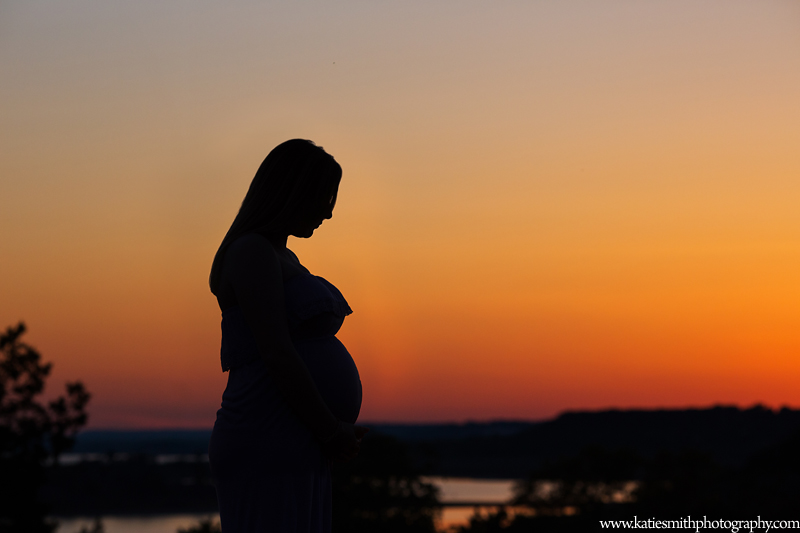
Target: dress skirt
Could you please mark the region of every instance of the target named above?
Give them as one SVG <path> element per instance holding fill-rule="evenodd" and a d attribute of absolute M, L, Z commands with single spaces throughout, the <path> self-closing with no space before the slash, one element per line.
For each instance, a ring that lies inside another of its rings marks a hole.
<path fill-rule="evenodd" d="M 331 482 L 330 469 L 316 444 L 299 448 L 290 446 L 292 439 L 286 439 L 283 446 L 276 442 L 277 438 L 251 433 L 214 429 L 210 442 L 209 453 L 214 481 L 217 491 L 223 533 L 327 533 L 331 531 Z"/>

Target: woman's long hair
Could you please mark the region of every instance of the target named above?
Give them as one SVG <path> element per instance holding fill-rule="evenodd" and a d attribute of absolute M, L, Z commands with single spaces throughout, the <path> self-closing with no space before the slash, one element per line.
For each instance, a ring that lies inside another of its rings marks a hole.
<path fill-rule="evenodd" d="M 249 233 L 260 233 L 266 235 L 289 234 L 300 212 L 311 202 L 325 201 L 341 178 L 342 172 L 340 165 L 320 147 L 308 140 L 294 139 L 280 144 L 272 150 L 261 164 L 252 181 L 238 213 L 217 251 L 212 265 L 209 282 L 212 293 L 217 294 L 225 252 L 230 244 L 238 238 Z"/>

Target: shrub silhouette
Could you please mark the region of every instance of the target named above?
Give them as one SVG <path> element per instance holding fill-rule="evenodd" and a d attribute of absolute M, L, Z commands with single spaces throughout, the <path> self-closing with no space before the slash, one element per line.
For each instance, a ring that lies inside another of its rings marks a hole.
<path fill-rule="evenodd" d="M 441 508 L 436 487 L 422 480 L 411 462 L 405 445 L 392 437 L 370 433 L 365 437 L 359 457 L 347 463 L 333 465 L 333 533 L 414 533 L 435 533 L 435 520 Z"/>
<path fill-rule="evenodd" d="M 45 480 L 44 467 L 46 463 L 57 464 L 58 456 L 72 447 L 76 433 L 87 421 L 86 406 L 90 397 L 81 382 L 67 383 L 65 395 L 43 404 L 40 398 L 52 367 L 52 363 L 42 363 L 40 354 L 32 347 L 19 340 L 27 328 L 21 322 L 15 327 L 8 327 L 0 337 L 0 480 L 0 532 L 50 533 L 57 525 L 45 519 L 46 507 L 38 498 L 39 489 Z"/>

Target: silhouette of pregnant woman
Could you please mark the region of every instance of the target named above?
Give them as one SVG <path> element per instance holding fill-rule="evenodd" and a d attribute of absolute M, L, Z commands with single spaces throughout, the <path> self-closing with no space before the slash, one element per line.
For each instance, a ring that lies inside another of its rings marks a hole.
<path fill-rule="evenodd" d="M 324 220 L 331 218 L 342 172 L 334 158 L 310 141 L 296 139 L 282 143 L 270 152 L 256 173 L 235 220 L 218 249 L 211 270 L 210 285 L 222 312 L 222 370 L 230 372 L 210 441 L 209 456 L 220 509 L 223 532 L 328 533 L 331 529 L 331 498 L 330 461 L 355 458 L 366 428 L 355 426 L 361 403 L 361 380 L 351 356 L 335 335 L 351 310 L 341 293 L 323 278 L 312 275 L 286 246 L 289 235 L 308 239 Z"/>

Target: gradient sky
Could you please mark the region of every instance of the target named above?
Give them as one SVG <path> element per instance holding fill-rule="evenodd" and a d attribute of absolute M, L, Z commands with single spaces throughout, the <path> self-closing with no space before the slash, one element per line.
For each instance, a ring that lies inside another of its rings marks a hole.
<path fill-rule="evenodd" d="M 306 266 L 339 286 L 355 311 L 339 333 L 359 367 L 364 387 L 363 421 L 444 421 L 547 418 L 567 409 L 708 406 L 716 403 L 800 407 L 800 28 L 800 4 L 793 1 L 437 1 L 369 2 L 49 1 L 0 1 L 0 328 L 26 320 L 28 340 L 55 364 L 51 390 L 79 378 L 93 394 L 91 427 L 210 427 L 226 380 L 219 366 L 219 311 L 206 283 L 211 260 L 263 156 L 278 143 L 293 137 L 311 138 L 335 156 L 345 169 L 336 211 L 311 240 L 289 242 Z"/>

